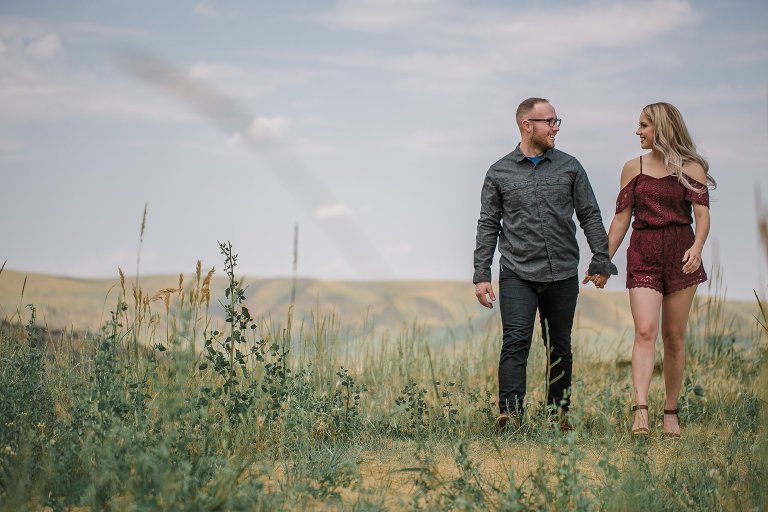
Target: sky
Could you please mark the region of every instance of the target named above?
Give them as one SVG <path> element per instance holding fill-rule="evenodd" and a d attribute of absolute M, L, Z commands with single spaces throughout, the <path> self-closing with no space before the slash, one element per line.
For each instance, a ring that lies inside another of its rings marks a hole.
<path fill-rule="evenodd" d="M 489 165 L 514 149 L 520 138 L 513 116 L 519 101 L 532 96 L 549 98 L 563 120 L 556 147 L 577 157 L 588 173 L 607 227 L 612 218 L 623 162 L 642 154 L 635 131 L 642 106 L 664 100 L 678 106 L 719 187 L 711 193 L 712 229 L 703 253 L 706 269 L 719 268 L 716 291 L 732 299 L 766 295 L 766 260 L 757 236 L 758 197 L 768 204 L 768 9 L 765 1 L 554 1 L 550 2 L 429 0 L 287 1 L 4 0 L 0 6 L 0 258 L 10 269 L 77 277 L 112 277 L 119 267 L 129 275 L 192 272 L 197 262 L 224 270 L 218 242 L 230 241 L 238 255 L 237 273 L 253 278 L 291 276 L 294 266 L 294 231 L 298 225 L 297 274 L 302 277 L 363 280 L 466 280 L 470 294 L 481 184 Z M 607 289 L 624 290 L 627 236 L 615 259 L 621 274 L 609 281 Z M 581 235 L 583 273 L 591 254 Z M 143 236 L 140 229 L 145 204 L 148 211 Z"/>

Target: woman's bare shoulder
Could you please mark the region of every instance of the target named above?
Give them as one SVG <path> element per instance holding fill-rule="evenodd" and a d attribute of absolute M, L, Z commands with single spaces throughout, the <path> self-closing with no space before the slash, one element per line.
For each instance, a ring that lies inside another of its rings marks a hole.
<path fill-rule="evenodd" d="M 623 188 L 635 177 L 640 174 L 640 156 L 630 160 L 625 163 L 622 169 L 621 176 L 621 183 L 620 187 Z"/>
<path fill-rule="evenodd" d="M 702 184 L 706 184 L 707 180 L 706 172 L 702 166 L 699 162 L 690 161 L 683 164 L 683 172 L 690 178 Z"/>

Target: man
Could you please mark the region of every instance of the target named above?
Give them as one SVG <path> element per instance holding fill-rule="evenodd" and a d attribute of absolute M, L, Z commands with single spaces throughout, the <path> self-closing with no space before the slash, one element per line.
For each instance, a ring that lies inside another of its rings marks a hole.
<path fill-rule="evenodd" d="M 608 242 L 600 211 L 586 173 L 577 159 L 554 148 L 561 121 L 549 101 L 542 98 L 529 98 L 520 104 L 516 113 L 516 121 L 521 134 L 521 141 L 515 150 L 491 166 L 486 175 L 481 196 L 481 209 L 477 230 L 473 280 L 477 299 L 485 307 L 492 308 L 495 297 L 491 281 L 491 266 L 497 242 L 500 254 L 499 292 L 503 339 L 498 372 L 500 413 L 493 426 L 498 433 L 507 427 L 518 428 L 523 417 L 526 388 L 526 369 L 537 308 L 540 316 L 543 338 L 550 354 L 547 404 L 553 419 L 563 432 L 573 430 L 566 416 L 569 407 L 572 367 L 571 333 L 579 287 L 578 276 L 579 253 L 573 216 L 575 212 L 593 255 L 587 274 L 617 275 L 617 270 L 608 257 Z"/>

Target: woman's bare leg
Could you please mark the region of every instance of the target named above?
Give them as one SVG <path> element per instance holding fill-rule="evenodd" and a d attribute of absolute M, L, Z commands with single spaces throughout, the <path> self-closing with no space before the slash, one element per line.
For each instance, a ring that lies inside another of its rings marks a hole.
<path fill-rule="evenodd" d="M 632 355 L 632 377 L 635 394 L 635 404 L 640 405 L 648 405 L 648 392 L 655 362 L 655 344 L 658 334 L 660 313 L 663 297 L 661 293 L 648 288 L 631 288 L 629 291 L 631 311 L 634 319 L 635 333 Z M 643 427 L 648 428 L 648 410 L 637 410 L 635 414 L 632 430 Z"/>
<path fill-rule="evenodd" d="M 662 337 L 664 345 L 664 353 L 663 364 L 666 396 L 665 409 L 671 410 L 676 409 L 682 383 L 685 361 L 685 334 L 691 305 L 697 289 L 697 284 L 690 287 L 670 294 L 664 297 L 662 305 Z M 675 415 L 664 415 L 664 424 L 663 429 L 664 433 L 679 434 L 680 430 L 678 419 Z"/>

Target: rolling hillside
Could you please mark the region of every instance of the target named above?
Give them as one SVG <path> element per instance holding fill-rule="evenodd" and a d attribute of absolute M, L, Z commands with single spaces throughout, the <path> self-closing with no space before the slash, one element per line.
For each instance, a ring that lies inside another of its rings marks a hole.
<path fill-rule="evenodd" d="M 476 303 L 471 283 L 448 281 L 395 281 L 391 282 L 329 281 L 297 279 L 296 286 L 295 322 L 309 324 L 313 316 L 334 314 L 339 325 L 355 328 L 374 328 L 378 334 L 387 330 L 394 334 L 414 325 L 431 329 L 450 338 L 460 337 L 465 330 L 483 328 L 488 325 L 496 330 L 498 324 L 497 309 L 487 311 Z M 5 269 L 0 276 L 0 317 L 8 320 L 27 319 L 29 314 L 25 304 L 35 304 L 39 324 L 54 329 L 96 330 L 109 316 L 109 311 L 115 307 L 119 289 L 119 279 L 83 279 L 26 273 Z M 632 321 L 626 292 L 605 291 L 582 287 L 575 325 L 576 339 L 608 341 L 624 346 L 632 338 Z M 691 323 L 703 322 L 705 316 L 715 319 L 714 324 L 737 339 L 749 339 L 755 332 L 755 316 L 759 313 L 756 302 L 739 301 L 717 302 L 702 296 L 697 299 Z M 290 302 L 292 279 L 271 279 L 245 278 L 247 303 L 253 315 L 279 327 L 285 323 Z M 140 287 L 150 297 L 163 288 L 178 288 L 179 276 L 149 276 L 141 278 Z M 223 299 L 226 280 L 221 276 L 214 276 L 211 286 L 211 315 L 221 322 L 223 309 L 218 301 Z M 152 302 L 153 311 L 164 312 L 162 301 Z M 132 279 L 127 278 L 126 289 L 131 294 Z M 184 276 L 185 288 L 191 280 L 191 276 Z"/>

